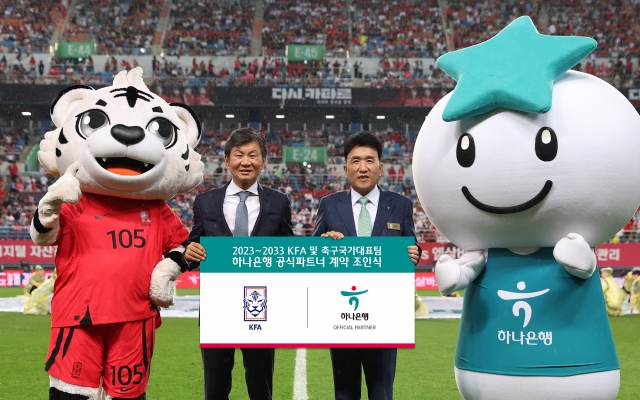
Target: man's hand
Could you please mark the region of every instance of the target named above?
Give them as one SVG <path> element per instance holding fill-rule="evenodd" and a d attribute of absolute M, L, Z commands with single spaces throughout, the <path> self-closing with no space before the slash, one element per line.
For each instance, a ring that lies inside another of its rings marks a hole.
<path fill-rule="evenodd" d="M 416 266 L 419 260 L 419 254 L 418 247 L 414 245 L 415 246 L 408 246 L 408 254 L 411 260 L 414 264 Z"/>
<path fill-rule="evenodd" d="M 198 262 L 203 261 L 206 257 L 206 253 L 204 247 L 199 243 L 195 242 L 191 242 L 186 248 L 184 254 L 186 261 L 191 262 Z"/>
<path fill-rule="evenodd" d="M 332 238 L 334 240 L 339 240 L 343 238 L 344 238 L 344 234 L 341 233 L 336 231 L 331 231 L 321 234 L 321 237 L 325 238 L 328 237 Z"/>

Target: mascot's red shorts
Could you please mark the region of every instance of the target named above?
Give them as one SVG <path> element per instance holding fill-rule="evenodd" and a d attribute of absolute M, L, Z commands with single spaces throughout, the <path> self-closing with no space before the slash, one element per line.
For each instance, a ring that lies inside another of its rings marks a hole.
<path fill-rule="evenodd" d="M 109 396 L 121 398 L 136 398 L 146 392 L 154 345 L 157 316 L 143 320 L 99 325 L 52 328 L 45 370 L 51 375 L 65 382 L 75 385 L 98 388 L 101 377 L 104 389 Z"/>

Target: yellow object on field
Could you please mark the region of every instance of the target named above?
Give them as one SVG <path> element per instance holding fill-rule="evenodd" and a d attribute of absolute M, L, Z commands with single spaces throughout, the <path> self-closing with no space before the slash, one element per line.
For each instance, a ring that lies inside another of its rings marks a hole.
<path fill-rule="evenodd" d="M 28 299 L 23 300 L 24 307 L 23 314 L 42 315 L 47 315 L 50 307 L 50 299 L 53 293 L 56 276 L 54 271 L 54 275 L 33 291 Z"/>
<path fill-rule="evenodd" d="M 640 313 L 640 275 L 636 275 L 636 276 L 631 285 L 631 289 L 630 310 L 633 313 Z"/>
<path fill-rule="evenodd" d="M 416 318 L 424 316 L 428 314 L 429 313 L 429 309 L 428 308 L 424 303 L 419 295 L 416 290 L 415 295 L 415 316 Z"/>
<path fill-rule="evenodd" d="M 38 272 L 43 269 L 41 267 L 40 270 L 36 269 L 36 273 L 32 275 L 28 283 L 25 287 L 24 290 L 26 295 L 29 295 L 33 287 L 38 287 L 42 285 L 45 281 L 45 278 L 43 273 L 42 272 L 38 273 Z"/>
<path fill-rule="evenodd" d="M 601 282 L 606 305 L 607 312 L 609 316 L 616 316 L 623 315 L 622 310 L 622 305 L 626 298 L 626 294 L 617 284 L 610 272 L 606 271 L 602 271 L 602 280 Z"/>

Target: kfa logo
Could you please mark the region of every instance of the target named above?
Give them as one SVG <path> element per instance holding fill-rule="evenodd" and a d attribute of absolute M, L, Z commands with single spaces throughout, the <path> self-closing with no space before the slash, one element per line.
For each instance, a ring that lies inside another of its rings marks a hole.
<path fill-rule="evenodd" d="M 71 376 L 74 378 L 80 378 L 81 373 L 82 369 L 82 363 L 78 362 L 74 362 L 72 367 L 72 371 Z"/>
<path fill-rule="evenodd" d="M 504 300 L 519 300 L 514 303 L 512 307 L 513 316 L 520 316 L 520 310 L 524 310 L 524 315 L 523 328 L 525 328 L 529 323 L 532 316 L 532 308 L 528 303 L 521 300 L 539 297 L 550 291 L 548 288 L 543 290 L 534 292 L 511 292 L 502 290 L 498 290 L 497 293 L 500 298 Z M 526 283 L 522 281 L 517 283 L 518 290 L 522 291 L 526 289 Z"/>
<path fill-rule="evenodd" d="M 244 286 L 244 321 L 267 321 L 267 290 L 266 286 Z M 251 325 L 249 330 L 256 330 L 260 328 L 251 329 Z"/>
<path fill-rule="evenodd" d="M 148 209 L 144 208 L 142 208 L 141 210 L 140 208 L 140 213 L 141 225 L 151 225 L 150 214 Z"/>
<path fill-rule="evenodd" d="M 358 308 L 359 304 L 359 300 L 356 296 L 366 293 L 369 290 L 359 291 L 361 292 L 356 292 L 356 286 L 352 286 L 351 288 L 352 292 L 345 291 L 341 291 L 342 296 L 350 296 L 349 300 L 349 304 L 354 306 L 354 310 L 355 312 Z"/>

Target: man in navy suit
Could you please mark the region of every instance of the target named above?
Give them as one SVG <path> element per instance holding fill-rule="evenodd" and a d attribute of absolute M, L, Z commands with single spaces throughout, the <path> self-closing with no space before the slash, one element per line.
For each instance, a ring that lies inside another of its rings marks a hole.
<path fill-rule="evenodd" d="M 336 241 L 346 236 L 409 236 L 415 238 L 412 201 L 404 196 L 380 189 L 376 184 L 383 171 L 383 166 L 380 160 L 383 146 L 377 137 L 367 132 L 360 132 L 345 139 L 344 144 L 345 165 L 344 170 L 351 186 L 351 190 L 338 192 L 323 198 L 320 202 L 313 236 L 330 237 Z M 393 383 L 395 375 L 397 352 L 395 348 L 335 348 L 330 350 L 333 370 L 335 400 L 359 400 L 361 396 L 361 367 L 364 371 L 369 400 L 391 400 L 393 396 Z M 416 240 L 416 246 L 408 246 L 408 254 L 414 264 L 418 262 L 421 252 Z"/>
<path fill-rule="evenodd" d="M 266 159 L 266 146 L 264 137 L 250 128 L 241 128 L 232 132 L 225 145 L 225 163 L 233 179 L 222 187 L 208 191 L 197 196 L 194 203 L 194 223 L 185 252 L 185 259 L 190 269 L 198 268 L 199 264 L 206 256 L 204 248 L 199 242 L 202 236 L 293 236 L 290 202 L 286 195 L 272 189 L 260 186 L 257 182 L 260 171 L 264 168 Z M 204 348 L 202 354 L 204 368 L 205 400 L 228 400 L 231 388 L 235 349 L 221 348 Z M 275 348 L 242 348 L 248 394 L 251 400 L 272 400 L 272 395 Z"/>

